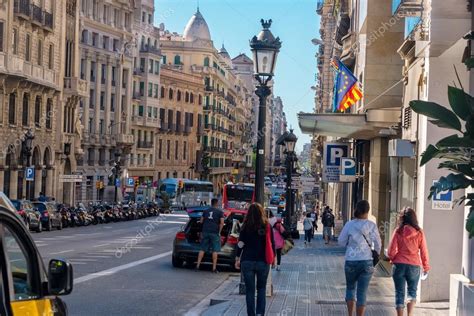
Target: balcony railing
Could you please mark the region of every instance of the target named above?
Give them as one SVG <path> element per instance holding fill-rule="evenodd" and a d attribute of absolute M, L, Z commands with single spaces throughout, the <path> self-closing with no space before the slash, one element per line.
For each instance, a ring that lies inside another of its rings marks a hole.
<path fill-rule="evenodd" d="M 14 13 L 20 16 L 25 19 L 29 19 L 31 10 L 30 0 L 15 0 L 14 5 Z"/>
<path fill-rule="evenodd" d="M 214 89 L 212 86 L 206 85 L 205 88 L 206 93 L 207 92 L 211 92 L 215 90 Z"/>
<path fill-rule="evenodd" d="M 186 134 L 190 134 L 191 132 L 191 126 L 185 126 L 184 129 L 184 133 Z"/>
<path fill-rule="evenodd" d="M 32 22 L 36 22 L 38 25 L 42 26 L 43 24 L 43 12 L 42 8 L 34 4 L 32 4 L 31 7 L 31 14 Z"/>
<path fill-rule="evenodd" d="M 46 11 L 43 11 L 44 16 L 43 23 L 44 27 L 51 30 L 53 29 L 53 14 Z"/>
<path fill-rule="evenodd" d="M 165 132 L 169 131 L 168 130 L 168 122 L 162 121 L 161 122 L 160 127 L 160 131 Z"/>
<path fill-rule="evenodd" d="M 175 130 L 175 124 L 173 123 L 169 123 L 168 121 L 168 131 L 170 132 L 174 132 Z"/>
<path fill-rule="evenodd" d="M 137 148 L 153 148 L 153 142 L 151 141 L 138 141 L 137 146 Z"/>
<path fill-rule="evenodd" d="M 400 17 L 416 17 L 421 16 L 421 14 L 423 10 L 423 1 L 421 0 L 392 0 L 392 14 L 397 16 Z"/>
<path fill-rule="evenodd" d="M 160 49 L 155 47 L 151 45 L 145 45 L 147 44 L 140 46 L 140 52 L 143 53 L 151 53 L 157 55 L 161 55 L 161 53 Z"/>

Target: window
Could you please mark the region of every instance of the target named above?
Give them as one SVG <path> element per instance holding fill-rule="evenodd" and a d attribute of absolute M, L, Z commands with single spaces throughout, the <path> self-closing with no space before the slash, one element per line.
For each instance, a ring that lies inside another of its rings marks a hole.
<path fill-rule="evenodd" d="M 15 274 L 11 276 L 11 280 L 13 280 L 13 296 L 10 300 L 15 301 L 30 300 L 39 297 L 38 283 L 34 282 L 35 278 L 32 269 L 35 266 L 31 257 L 32 252 L 19 242 L 19 239 L 9 227 L 5 225 L 3 232 L 3 240 L 5 247 L 5 253 L 9 262 L 11 272 Z"/>
<path fill-rule="evenodd" d="M 12 37 L 12 51 L 14 55 L 17 55 L 18 53 L 18 29 L 14 28 L 13 30 Z"/>
<path fill-rule="evenodd" d="M 144 93 L 145 86 L 145 82 L 140 82 L 140 87 L 139 85 L 140 91 L 140 96 L 144 96 L 145 92 Z"/>
<path fill-rule="evenodd" d="M 153 73 L 154 62 L 151 58 L 149 61 L 149 73 L 153 74 L 151 73 Z"/>
<path fill-rule="evenodd" d="M 163 98 L 165 97 L 165 88 L 162 86 L 161 88 L 160 97 Z"/>
<path fill-rule="evenodd" d="M 145 58 L 140 58 L 140 70 L 141 72 L 145 72 Z"/>
<path fill-rule="evenodd" d="M 99 132 L 100 134 L 104 134 L 105 132 L 105 128 L 104 130 L 105 125 L 104 123 L 104 119 L 100 119 L 99 124 Z"/>
<path fill-rule="evenodd" d="M 91 89 L 90 88 L 89 104 L 89 108 L 92 109 L 94 108 L 95 104 L 95 90 Z"/>
<path fill-rule="evenodd" d="M 187 158 L 187 143 L 185 140 L 183 143 L 183 160 L 186 160 Z"/>
<path fill-rule="evenodd" d="M 162 58 L 162 63 L 165 64 L 167 63 L 167 60 L 166 55 L 163 55 Z"/>
<path fill-rule="evenodd" d="M 155 74 L 159 74 L 159 61 L 155 61 L 154 72 Z"/>
<path fill-rule="evenodd" d="M 100 94 L 100 110 L 104 110 L 105 108 L 105 92 L 101 91 Z"/>
<path fill-rule="evenodd" d="M 178 155 L 179 157 L 178 153 L 179 147 L 179 142 L 177 139 L 175 142 L 175 160 L 178 160 Z"/>
<path fill-rule="evenodd" d="M 173 91 L 170 87 L 169 92 L 169 99 L 172 100 L 173 98 Z"/>
<path fill-rule="evenodd" d="M 88 30 L 83 30 L 81 36 L 81 42 L 83 43 L 88 44 Z"/>
<path fill-rule="evenodd" d="M 167 158 L 169 161 L 170 157 L 170 140 L 167 140 Z"/>
<path fill-rule="evenodd" d="M 105 64 L 101 64 L 101 83 L 104 84 L 105 84 L 106 80 L 106 66 Z"/>
<path fill-rule="evenodd" d="M 22 125 L 24 126 L 28 126 L 29 107 L 29 95 L 28 93 L 24 93 L 23 98 L 22 118 Z"/>
<path fill-rule="evenodd" d="M 199 94 L 198 99 L 198 104 L 201 105 L 202 105 L 202 95 Z"/>
<path fill-rule="evenodd" d="M 25 46 L 25 60 L 29 62 L 30 60 L 31 62 L 31 38 L 30 34 L 28 34 L 26 35 Z"/>
<path fill-rule="evenodd" d="M 204 66 L 209 66 L 210 61 L 209 58 L 210 57 L 205 57 L 204 60 L 204 64 L 203 62 Z"/>
<path fill-rule="evenodd" d="M 41 97 L 39 96 L 37 96 L 35 102 L 34 115 L 34 119 L 35 125 L 36 127 L 40 127 L 41 108 Z"/>
<path fill-rule="evenodd" d="M 158 98 L 159 92 L 159 86 L 158 84 L 154 84 L 154 98 Z"/>
<path fill-rule="evenodd" d="M 162 139 L 159 139 L 158 144 L 158 157 L 161 161 L 162 157 Z"/>
<path fill-rule="evenodd" d="M 94 122 L 93 118 L 89 118 L 89 133 L 93 133 L 94 131 Z"/>
<path fill-rule="evenodd" d="M 178 102 L 181 101 L 181 91 L 179 90 L 177 90 L 177 100 Z"/>
<path fill-rule="evenodd" d="M 130 13 L 125 13 L 125 27 L 128 28 L 130 27 Z"/>
<path fill-rule="evenodd" d="M 146 12 L 142 12 L 142 22 L 145 22 L 146 16 Z"/>
<path fill-rule="evenodd" d="M 138 110 L 138 116 L 143 117 L 144 115 L 144 107 L 143 105 L 139 105 Z"/>
<path fill-rule="evenodd" d="M 16 124 L 15 112 L 16 106 L 16 93 L 10 93 L 9 98 L 9 124 Z"/>
<path fill-rule="evenodd" d="M 186 91 L 185 94 L 185 102 L 188 103 L 189 101 L 189 92 Z"/>
<path fill-rule="evenodd" d="M 119 50 L 119 40 L 117 39 L 113 39 L 113 51 L 115 51 L 115 52 Z"/>
<path fill-rule="evenodd" d="M 118 9 L 114 9 L 114 24 L 117 28 L 119 25 L 119 13 Z"/>
<path fill-rule="evenodd" d="M 4 22 L 2 21 L 0 21 L 0 52 L 3 52 L 4 50 Z"/>
<path fill-rule="evenodd" d="M 49 69 L 53 69 L 54 65 L 54 45 L 52 44 L 49 45 L 48 60 L 48 67 Z M 81 72 L 81 78 L 82 76 L 82 70 Z M 82 67 L 82 62 L 81 65 Z"/>
<path fill-rule="evenodd" d="M 148 83 L 148 97 L 152 97 L 153 95 L 153 85 L 152 83 Z"/>
<path fill-rule="evenodd" d="M 158 109 L 157 108 L 153 108 L 153 118 L 157 119 L 158 117 Z"/>
<path fill-rule="evenodd" d="M 52 109 L 52 99 L 50 98 L 48 98 L 46 108 L 46 119 L 45 121 L 47 130 L 52 128 L 52 118 L 53 114 Z"/>
<path fill-rule="evenodd" d="M 97 47 L 99 43 L 99 34 L 97 33 L 93 33 L 92 36 L 92 46 Z"/>
<path fill-rule="evenodd" d="M 41 66 L 42 65 L 43 53 L 43 44 L 42 40 L 38 40 L 37 53 L 37 64 Z"/>
<path fill-rule="evenodd" d="M 116 85 L 116 67 L 114 66 L 112 66 L 111 71 L 111 85 L 114 86 Z"/>
<path fill-rule="evenodd" d="M 96 62 L 91 62 L 90 71 L 90 80 L 91 82 L 95 82 L 96 65 Z"/>
<path fill-rule="evenodd" d="M 112 93 L 111 96 L 110 107 L 111 105 L 111 112 L 114 112 L 115 110 L 115 94 Z"/>
<path fill-rule="evenodd" d="M 174 64 L 177 65 L 181 65 L 181 57 L 178 55 L 177 54 L 174 58 Z"/>
<path fill-rule="evenodd" d="M 148 118 L 151 118 L 152 116 L 152 107 L 148 106 L 147 109 L 147 114 Z"/>
<path fill-rule="evenodd" d="M 106 5 L 104 5 L 103 10 L 103 22 L 107 24 L 109 23 L 109 7 Z"/>
<path fill-rule="evenodd" d="M 193 104 L 194 102 L 194 94 L 192 93 L 190 93 L 190 101 L 189 102 Z"/>
<path fill-rule="evenodd" d="M 152 24 L 153 20 L 152 22 L 152 14 L 148 14 L 148 23 L 151 24 Z"/>
<path fill-rule="evenodd" d="M 103 49 L 108 50 L 109 48 L 109 37 L 107 36 L 103 36 L 102 47 Z"/>

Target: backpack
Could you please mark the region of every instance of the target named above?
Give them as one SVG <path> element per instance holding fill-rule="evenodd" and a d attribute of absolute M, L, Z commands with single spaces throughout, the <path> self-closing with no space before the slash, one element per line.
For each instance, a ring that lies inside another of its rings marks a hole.
<path fill-rule="evenodd" d="M 334 226 L 334 217 L 331 213 L 327 212 L 324 216 L 322 220 L 324 226 L 330 227 Z"/>

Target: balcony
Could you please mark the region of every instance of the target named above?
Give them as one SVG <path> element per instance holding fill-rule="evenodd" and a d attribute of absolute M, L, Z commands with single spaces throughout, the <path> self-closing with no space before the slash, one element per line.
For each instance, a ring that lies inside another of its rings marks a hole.
<path fill-rule="evenodd" d="M 162 121 L 161 120 L 160 131 L 163 132 L 168 132 L 168 122 Z"/>
<path fill-rule="evenodd" d="M 14 5 L 14 13 L 19 16 L 18 17 L 28 20 L 30 19 L 31 11 L 31 7 L 30 0 L 15 0 Z"/>
<path fill-rule="evenodd" d="M 64 80 L 64 89 L 65 94 L 73 95 L 77 95 L 83 97 L 88 97 L 89 95 L 89 86 L 87 81 L 85 80 L 80 79 L 76 77 L 65 77 Z"/>
<path fill-rule="evenodd" d="M 191 132 L 191 126 L 185 126 L 184 129 L 184 134 L 189 135 Z"/>
<path fill-rule="evenodd" d="M 141 141 L 141 140 L 137 142 L 137 148 L 143 148 L 147 149 L 149 148 L 153 148 L 153 142 L 151 141 Z"/>
<path fill-rule="evenodd" d="M 420 17 L 423 10 L 423 1 L 421 0 L 393 0 L 392 3 L 392 14 L 397 16 L 400 17 Z"/>
<path fill-rule="evenodd" d="M 131 134 L 118 134 L 116 137 L 117 146 L 118 145 L 127 146 L 132 146 L 134 143 L 134 136 Z"/>
<path fill-rule="evenodd" d="M 43 11 L 44 16 L 43 19 L 43 25 L 47 30 L 52 31 L 53 29 L 53 14 L 46 11 Z"/>
<path fill-rule="evenodd" d="M 169 123 L 168 121 L 168 132 L 173 133 L 171 132 L 175 132 L 176 128 L 174 123 Z"/>
<path fill-rule="evenodd" d="M 31 19 L 32 23 L 37 25 L 39 26 L 43 26 L 43 12 L 42 8 L 34 4 L 32 4 L 31 7 Z"/>
<path fill-rule="evenodd" d="M 135 91 L 132 93 L 132 98 L 135 100 L 141 100 L 142 96 L 143 95 L 139 92 Z"/>
<path fill-rule="evenodd" d="M 144 73 L 144 69 L 137 68 L 133 70 L 133 75 L 136 76 L 142 76 Z"/>
<path fill-rule="evenodd" d="M 213 92 L 214 90 L 215 89 L 211 86 L 207 85 L 205 87 L 205 91 L 208 92 Z"/>
<path fill-rule="evenodd" d="M 155 47 L 151 45 L 142 45 L 140 48 L 140 53 L 148 53 L 153 54 L 159 56 L 161 56 L 161 51 L 160 49 Z"/>

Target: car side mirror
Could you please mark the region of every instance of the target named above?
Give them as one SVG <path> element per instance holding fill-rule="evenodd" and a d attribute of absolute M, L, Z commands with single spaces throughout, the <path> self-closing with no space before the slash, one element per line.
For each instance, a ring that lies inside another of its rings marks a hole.
<path fill-rule="evenodd" d="M 73 268 L 70 263 L 60 259 L 51 259 L 49 263 L 48 272 L 48 291 L 50 295 L 67 295 L 71 293 L 73 288 Z"/>

